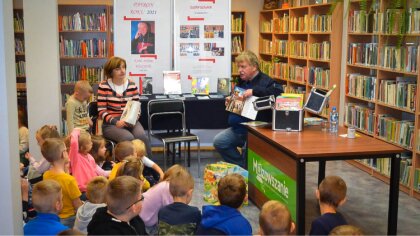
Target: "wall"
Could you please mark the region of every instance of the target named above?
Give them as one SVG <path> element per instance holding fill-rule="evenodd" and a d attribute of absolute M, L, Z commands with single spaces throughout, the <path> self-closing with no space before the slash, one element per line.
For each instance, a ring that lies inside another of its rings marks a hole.
<path fill-rule="evenodd" d="M 0 184 L 2 193 L 0 195 L 0 207 L 1 211 L 0 230 L 0 235 L 20 235 L 23 233 L 22 228 L 22 217 L 19 169 L 18 134 L 17 113 L 17 109 L 15 73 L 15 62 L 13 27 L 13 7 L 12 0 L 4 0 L 0 2 L 0 61 L 3 63 L 0 63 L 0 105 L 2 112 L 0 112 L 0 149 L 1 153 L 0 158 Z"/>
<path fill-rule="evenodd" d="M 246 11 L 246 20 L 247 26 L 246 30 L 247 34 L 247 49 L 248 49 L 258 54 L 259 46 L 259 14 L 262 9 L 264 0 L 231 0 L 231 7 L 232 11 Z"/>
<path fill-rule="evenodd" d="M 41 127 L 46 124 L 55 125 L 60 128 L 61 122 L 61 95 L 60 82 L 58 25 L 57 0 L 43 0 L 41 5 L 38 1 L 28 0 L 23 0 L 25 40 L 26 71 L 27 81 L 28 126 L 30 127 L 30 147 L 31 153 L 35 158 L 40 159 L 41 155 L 35 136 L 35 132 Z"/>

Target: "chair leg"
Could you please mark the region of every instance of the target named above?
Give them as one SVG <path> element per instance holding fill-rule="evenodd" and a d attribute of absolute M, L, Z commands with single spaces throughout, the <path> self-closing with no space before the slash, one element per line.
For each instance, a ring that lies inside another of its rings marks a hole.
<path fill-rule="evenodd" d="M 188 165 L 189 168 L 190 167 L 189 162 L 189 160 L 188 158 L 188 160 L 188 164 L 187 163 L 187 155 L 188 156 L 188 157 L 189 158 L 189 156 L 190 155 L 188 155 L 187 154 L 186 143 L 187 142 L 183 142 L 184 146 L 184 152 L 183 150 L 184 154 L 184 159 L 185 165 Z"/>
<path fill-rule="evenodd" d="M 190 167 L 191 163 L 191 151 L 190 153 L 191 149 L 190 150 L 191 146 L 191 143 L 189 140 L 188 145 L 188 167 Z"/>

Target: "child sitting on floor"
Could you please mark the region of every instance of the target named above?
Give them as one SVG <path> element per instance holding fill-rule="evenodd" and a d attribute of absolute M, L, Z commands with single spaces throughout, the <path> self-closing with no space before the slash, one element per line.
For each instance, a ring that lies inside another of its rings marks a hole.
<path fill-rule="evenodd" d="M 278 201 L 274 200 L 270 200 L 265 203 L 262 207 L 259 217 L 260 235 L 289 235 L 293 232 L 295 228 L 295 224 L 293 223 L 291 215 L 287 207 Z"/>
<path fill-rule="evenodd" d="M 137 157 L 143 162 L 144 167 L 143 172 L 143 176 L 147 179 L 151 186 L 155 185 L 156 184 L 161 180 L 162 180 L 164 174 L 161 168 L 154 162 L 144 155 L 146 155 L 146 147 L 143 141 L 139 140 L 140 139 L 136 139 L 132 141 L 136 152 Z"/>

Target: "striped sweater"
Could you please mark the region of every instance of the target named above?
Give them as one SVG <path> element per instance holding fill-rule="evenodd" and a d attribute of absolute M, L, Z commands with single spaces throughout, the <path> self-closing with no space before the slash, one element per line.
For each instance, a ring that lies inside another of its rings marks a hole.
<path fill-rule="evenodd" d="M 98 109 L 99 115 L 104 121 L 106 123 L 115 125 L 120 118 L 128 100 L 139 101 L 139 94 L 138 89 L 136 85 L 132 80 L 128 80 L 128 84 L 126 89 L 124 90 L 123 94 L 118 94 L 113 90 L 107 80 L 103 80 L 99 85 L 97 98 L 98 104 Z"/>

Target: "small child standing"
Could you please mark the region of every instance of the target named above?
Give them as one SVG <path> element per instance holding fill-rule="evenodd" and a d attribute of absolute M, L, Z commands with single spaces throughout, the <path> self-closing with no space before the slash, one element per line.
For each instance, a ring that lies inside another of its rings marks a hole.
<path fill-rule="evenodd" d="M 106 199 L 107 207 L 98 208 L 92 219 L 88 225 L 88 235 L 146 235 L 144 222 L 142 220 L 139 216 L 139 214 L 142 209 L 142 202 L 144 198 L 141 191 L 141 185 L 139 181 L 133 177 L 129 176 L 120 176 L 109 182 L 106 195 Z"/>
<path fill-rule="evenodd" d="M 97 167 L 96 163 L 93 157 L 88 153 L 92 148 L 92 143 L 90 134 L 86 131 L 74 128 L 70 135 L 70 149 L 69 154 L 70 164 L 70 168 L 72 175 L 76 178 L 79 188 L 83 195 L 83 201 L 85 197 L 86 188 L 87 184 L 90 180 L 98 175 L 96 171 Z M 99 166 L 97 170 L 101 169 L 103 171 Z"/>
<path fill-rule="evenodd" d="M 37 212 L 37 217 L 27 223 L 24 227 L 24 235 L 56 235 L 60 232 L 69 228 L 60 223 L 60 219 L 57 215 L 61 210 L 63 206 L 62 197 L 62 189 L 59 183 L 53 180 L 43 180 L 34 185 L 32 196 L 33 205 Z"/>
<path fill-rule="evenodd" d="M 345 181 L 341 178 L 337 176 L 327 176 L 320 184 L 316 192 L 316 196 L 319 202 L 321 214 L 321 216 L 314 220 L 311 226 L 310 235 L 328 235 L 332 229 L 338 226 L 348 224 L 344 218 L 341 214 L 337 212 L 337 208 L 345 203 L 346 199 L 346 193 L 347 189 Z"/>
<path fill-rule="evenodd" d="M 91 120 L 88 115 L 87 105 L 87 101 L 93 92 L 92 88 L 87 80 L 81 80 L 76 82 L 74 89 L 74 93 L 68 99 L 66 103 L 66 117 L 68 133 L 72 132 L 74 128 L 79 128 L 88 131 L 90 127 L 93 124 Z"/>
<path fill-rule="evenodd" d="M 73 227 L 75 218 L 75 214 L 77 210 L 82 204 L 81 199 L 80 201 L 81 192 L 80 192 L 75 178 L 69 174 L 65 173 L 65 169 L 66 161 L 68 157 L 67 151 L 64 142 L 60 139 L 53 138 L 45 140 L 41 147 L 41 151 L 46 160 L 50 162 L 52 166 L 50 170 L 46 171 L 43 176 L 45 180 L 51 179 L 57 181 L 61 185 L 63 197 L 63 208 L 59 215 L 61 223 L 71 228 Z"/>
<path fill-rule="evenodd" d="M 217 234 L 234 235 L 252 235 L 252 228 L 248 220 L 242 215 L 238 209 L 242 206 L 243 202 L 247 196 L 245 180 L 240 174 L 229 174 L 221 179 L 218 184 L 218 198 L 221 206 L 215 206 L 211 205 L 207 206 L 203 206 L 203 212 L 201 224 L 197 231 L 197 235 L 213 235 Z"/>
<path fill-rule="evenodd" d="M 105 177 L 99 176 L 94 178 L 88 183 L 87 188 L 87 197 L 88 201 L 85 202 L 77 211 L 75 223 L 73 228 L 87 234 L 87 227 L 97 209 L 101 207 L 106 207 L 105 199 L 108 181 Z"/>
<path fill-rule="evenodd" d="M 30 166 L 28 172 L 28 176 L 27 176 L 31 184 L 33 184 L 37 182 L 42 180 L 42 174 L 49 169 L 50 169 L 50 163 L 43 157 L 41 157 L 41 160 L 37 161 L 36 160 L 28 151 L 25 155 L 25 158 L 29 160 Z M 52 125 L 44 125 L 38 130 L 37 131 L 35 137 L 40 148 L 46 139 L 49 138 L 60 138 L 60 136 L 57 130 L 57 127 Z"/>
<path fill-rule="evenodd" d="M 164 174 L 162 170 L 157 164 L 147 157 L 145 156 L 147 151 L 146 150 L 146 146 L 143 141 L 142 141 L 138 139 L 132 140 L 137 156 L 143 163 L 144 164 L 143 175 L 148 181 L 150 184 L 150 186 L 153 186 L 163 179 Z"/>
<path fill-rule="evenodd" d="M 159 220 L 159 235 L 194 235 L 201 220 L 201 213 L 197 207 L 193 207 L 188 205 L 191 201 L 194 187 L 194 180 L 190 173 L 183 166 L 180 171 L 173 176 L 169 181 L 169 186 L 170 192 L 175 202 L 160 209 L 158 216 Z"/>
<path fill-rule="evenodd" d="M 262 207 L 259 217 L 260 235 L 289 235 L 293 232 L 295 228 L 295 224 L 293 223 L 291 215 L 289 211 L 286 206 L 279 202 L 275 200 L 270 200 L 265 203 Z"/>

